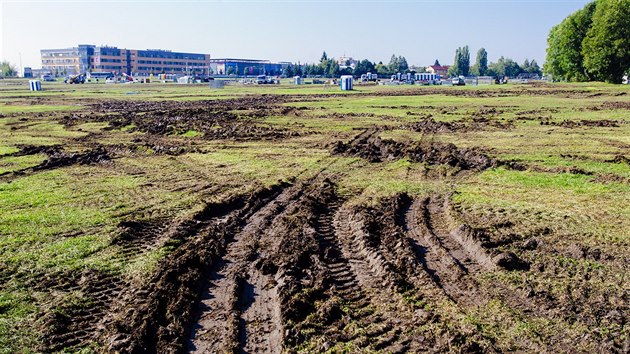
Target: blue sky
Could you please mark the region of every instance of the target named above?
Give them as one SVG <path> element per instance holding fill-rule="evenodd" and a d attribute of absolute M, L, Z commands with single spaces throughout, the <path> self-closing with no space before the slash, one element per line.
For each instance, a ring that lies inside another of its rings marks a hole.
<path fill-rule="evenodd" d="M 0 57 L 19 65 L 21 55 L 23 66 L 41 67 L 39 50 L 43 48 L 65 48 L 80 44 L 112 45 L 124 48 L 142 49 L 155 48 L 206 53 L 216 58 L 225 57 L 268 59 L 276 61 L 311 62 L 318 61 L 324 49 L 332 57 L 343 55 L 387 63 L 392 54 L 405 56 L 410 64 L 429 66 L 437 58 L 443 65 L 452 63 L 456 47 L 469 45 L 473 62 L 476 51 L 482 47 L 486 48 L 491 62 L 503 56 L 522 62 L 526 58 L 535 59 L 542 65 L 545 54 L 547 35 L 551 27 L 590 1 L 584 0 L 503 0 L 442 0 L 359 1 L 355 0 L 271 0 L 131 1 L 25 1 L 1 0 L 0 25 L 1 30 Z"/>

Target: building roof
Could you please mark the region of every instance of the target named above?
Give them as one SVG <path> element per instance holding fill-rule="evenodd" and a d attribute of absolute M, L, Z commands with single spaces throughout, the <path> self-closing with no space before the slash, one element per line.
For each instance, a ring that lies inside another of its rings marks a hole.
<path fill-rule="evenodd" d="M 430 65 L 429 68 L 431 68 L 436 71 L 447 70 L 448 70 L 450 66 L 443 65 L 445 66 Z"/>

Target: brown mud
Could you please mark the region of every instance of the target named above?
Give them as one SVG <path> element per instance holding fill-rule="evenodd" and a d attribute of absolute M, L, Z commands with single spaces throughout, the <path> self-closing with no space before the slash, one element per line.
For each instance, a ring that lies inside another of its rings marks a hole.
<path fill-rule="evenodd" d="M 451 143 L 444 143 L 432 141 L 425 141 L 417 143 L 404 143 L 386 139 L 381 139 L 377 134 L 378 130 L 366 130 L 348 143 L 338 142 L 331 148 L 331 154 L 338 155 L 360 157 L 372 162 L 380 162 L 391 161 L 406 158 L 414 162 L 422 162 L 432 165 L 444 164 L 464 170 L 484 170 L 498 165 L 498 161 L 474 149 L 459 148 Z"/>

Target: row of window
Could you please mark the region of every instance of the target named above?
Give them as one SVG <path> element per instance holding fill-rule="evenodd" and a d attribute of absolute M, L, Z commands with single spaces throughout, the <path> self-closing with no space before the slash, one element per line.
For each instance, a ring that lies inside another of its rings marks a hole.
<path fill-rule="evenodd" d="M 79 53 L 77 52 L 41 52 L 41 56 L 44 57 L 68 57 L 79 56 Z"/>
<path fill-rule="evenodd" d="M 203 55 L 186 54 L 164 53 L 158 53 L 146 52 L 138 51 L 138 57 L 151 58 L 177 59 L 188 60 L 205 60 L 205 56 Z"/>
<path fill-rule="evenodd" d="M 105 49 L 101 48 L 99 52 L 100 55 L 109 56 L 120 56 L 121 54 L 120 50 L 115 50 Z"/>
<path fill-rule="evenodd" d="M 42 64 L 44 65 L 49 64 L 47 65 L 54 64 L 74 64 L 78 63 L 78 60 L 76 59 L 56 59 L 54 60 L 42 60 Z"/>

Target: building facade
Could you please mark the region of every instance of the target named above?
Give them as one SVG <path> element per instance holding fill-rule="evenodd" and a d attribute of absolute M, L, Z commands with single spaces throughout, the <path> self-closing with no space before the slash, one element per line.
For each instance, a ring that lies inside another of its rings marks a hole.
<path fill-rule="evenodd" d="M 439 75 L 442 77 L 448 77 L 448 70 L 450 66 L 445 66 L 431 65 L 426 68 L 426 72 L 434 74 Z"/>
<path fill-rule="evenodd" d="M 209 74 L 210 68 L 210 54 L 174 52 L 168 50 L 154 49 L 147 50 L 125 49 L 109 46 L 80 45 L 76 47 L 63 49 L 41 49 L 42 69 L 50 71 L 57 76 L 73 75 L 90 71 L 95 72 L 110 72 L 118 75 L 122 74 L 143 76 L 153 74 L 177 74 L 200 75 Z"/>
<path fill-rule="evenodd" d="M 267 60 L 244 59 L 224 58 L 219 59 L 210 59 L 209 62 L 211 74 L 222 75 L 251 75 L 268 75 L 272 76 L 281 75 L 289 64 L 288 62 L 273 63 Z"/>

